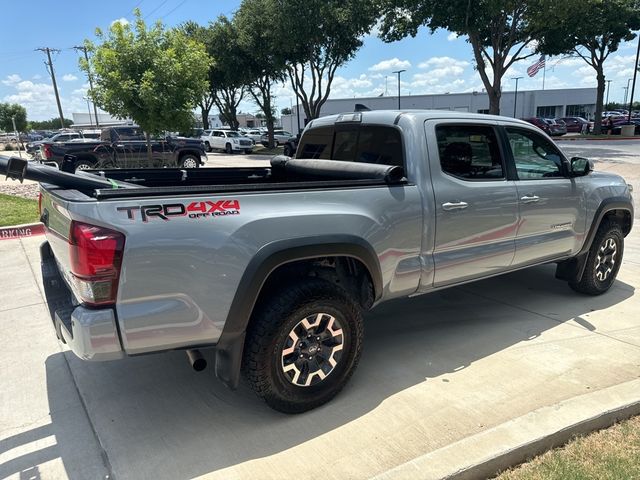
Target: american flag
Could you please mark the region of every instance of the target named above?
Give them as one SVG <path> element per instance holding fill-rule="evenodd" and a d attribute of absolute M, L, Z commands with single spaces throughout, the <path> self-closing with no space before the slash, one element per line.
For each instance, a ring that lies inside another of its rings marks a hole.
<path fill-rule="evenodd" d="M 527 69 L 527 73 L 529 77 L 533 77 L 537 74 L 539 70 L 545 67 L 546 60 L 545 59 L 545 55 L 542 55 L 538 61 L 529 67 Z"/>

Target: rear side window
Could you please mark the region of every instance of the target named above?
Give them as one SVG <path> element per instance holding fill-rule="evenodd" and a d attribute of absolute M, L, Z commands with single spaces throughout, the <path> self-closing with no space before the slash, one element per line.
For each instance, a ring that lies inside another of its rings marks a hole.
<path fill-rule="evenodd" d="M 504 167 L 502 162 L 496 134 L 493 127 L 481 125 L 442 125 L 436 127 L 436 132 L 440 162 L 443 173 L 466 180 L 492 180 L 505 178 Z"/>
<path fill-rule="evenodd" d="M 328 159 L 397 166 L 404 166 L 401 134 L 398 129 L 386 126 L 364 125 L 350 125 L 348 126 L 341 126 L 337 129 L 333 126 L 316 128 L 306 131 L 302 137 L 297 152 L 297 158 L 319 159 Z"/>

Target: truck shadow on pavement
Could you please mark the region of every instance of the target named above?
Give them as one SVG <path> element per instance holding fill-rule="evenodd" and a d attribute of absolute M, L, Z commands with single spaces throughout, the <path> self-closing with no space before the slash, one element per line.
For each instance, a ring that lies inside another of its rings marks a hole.
<path fill-rule="evenodd" d="M 116 478 L 190 478 L 284 451 L 318 438 L 367 415 L 400 392 L 425 382 L 439 385 L 474 363 L 519 343 L 533 341 L 544 332 L 565 323 L 577 329 L 579 335 L 593 335 L 598 329 L 583 317 L 590 312 L 605 309 L 632 297 L 634 288 L 620 281 L 605 296 L 587 297 L 574 293 L 562 282 L 553 280 L 554 266 L 543 266 L 427 295 L 383 304 L 367 315 L 364 352 L 359 367 L 350 383 L 340 395 L 329 404 L 302 415 L 290 416 L 271 411 L 244 384 L 234 393 L 215 380 L 212 367 L 201 373 L 192 372 L 183 352 L 144 356 L 111 363 L 84 363 L 69 352 L 53 355 L 46 360 L 51 412 L 59 411 L 55 404 L 63 400 L 56 383 L 56 364 L 66 357 L 92 424 Z M 74 440 L 64 436 L 74 428 L 56 424 L 70 418 L 52 413 L 53 429 L 67 470 L 71 477 L 73 457 L 65 458 L 65 444 L 72 445 Z M 213 354 L 209 351 L 206 358 L 213 364 Z"/>

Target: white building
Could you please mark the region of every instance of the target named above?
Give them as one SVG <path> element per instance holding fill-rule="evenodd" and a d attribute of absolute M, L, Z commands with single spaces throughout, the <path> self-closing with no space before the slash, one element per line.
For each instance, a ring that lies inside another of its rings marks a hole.
<path fill-rule="evenodd" d="M 519 118 L 539 117 L 554 118 L 569 116 L 579 116 L 592 119 L 595 113 L 596 88 L 518 91 L 516 100 L 515 91 L 503 91 L 501 101 L 501 115 Z M 488 113 L 489 101 L 486 92 L 401 96 L 400 103 L 401 109 L 424 109 L 447 110 L 476 113 Z M 356 111 L 359 105 L 373 110 L 398 109 L 398 96 L 381 96 L 343 99 L 329 99 L 321 108 L 321 116 Z M 299 105 L 294 107 L 292 115 L 282 115 L 282 127 L 292 132 L 298 132 L 298 123 L 302 129 L 306 123 L 304 109 Z M 300 115 L 296 114 L 299 109 Z"/>

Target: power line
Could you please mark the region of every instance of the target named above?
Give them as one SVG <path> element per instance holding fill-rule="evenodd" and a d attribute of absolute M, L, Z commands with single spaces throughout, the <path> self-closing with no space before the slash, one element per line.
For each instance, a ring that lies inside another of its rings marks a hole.
<path fill-rule="evenodd" d="M 61 126 L 64 128 L 64 119 L 57 86 L 53 64 L 51 58 L 51 52 L 58 53 L 61 51 L 58 49 L 52 49 L 48 47 L 42 47 L 35 50 L 40 51 L 46 53 L 48 61 L 45 61 L 45 65 L 46 65 L 50 74 L 52 81 L 57 104 Z"/>
<path fill-rule="evenodd" d="M 165 19 L 176 10 L 186 3 L 187 0 L 184 0 L 181 2 L 175 7 L 167 13 L 162 17 L 160 18 L 165 18 Z"/>
<path fill-rule="evenodd" d="M 157 11 L 163 6 L 167 3 L 168 0 L 163 0 L 157 7 L 147 14 L 144 18 L 145 20 L 151 16 L 151 15 Z"/>

